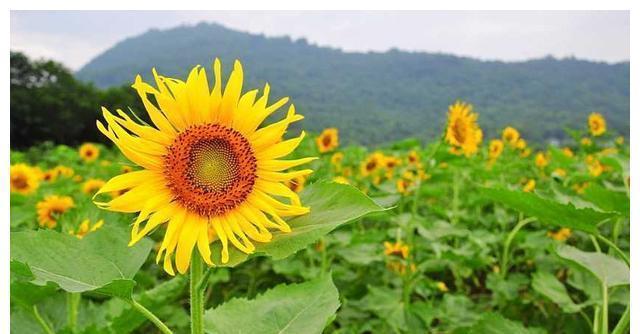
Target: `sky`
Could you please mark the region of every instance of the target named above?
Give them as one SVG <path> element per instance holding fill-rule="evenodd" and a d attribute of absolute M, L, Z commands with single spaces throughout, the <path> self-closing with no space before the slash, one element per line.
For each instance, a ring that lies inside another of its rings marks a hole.
<path fill-rule="evenodd" d="M 194 25 L 202 21 L 215 22 L 236 30 L 273 36 L 288 35 L 295 39 L 304 37 L 312 44 L 335 47 L 351 52 L 384 51 L 394 48 L 410 51 L 438 52 L 489 60 L 519 61 L 551 55 L 559 58 L 571 56 L 582 59 L 610 62 L 628 61 L 630 56 L 630 19 L 628 11 L 406 11 L 279 11 L 273 12 L 251 11 L 12 11 L 10 17 L 10 50 L 25 52 L 29 57 L 55 59 L 76 71 L 93 58 L 123 39 L 141 34 L 153 28 L 166 29 L 181 25 Z"/>

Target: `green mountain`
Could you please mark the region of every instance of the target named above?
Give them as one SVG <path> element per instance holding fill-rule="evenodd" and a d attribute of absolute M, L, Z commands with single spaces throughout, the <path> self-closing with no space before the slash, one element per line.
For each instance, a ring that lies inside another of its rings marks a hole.
<path fill-rule="evenodd" d="M 450 55 L 400 51 L 353 53 L 309 44 L 305 39 L 293 40 L 288 37 L 272 38 L 231 30 L 216 24 L 201 23 L 195 26 L 182 26 L 167 30 L 151 30 L 141 35 L 124 40 L 91 61 L 76 74 L 78 78 L 95 83 L 99 88 L 131 83 L 137 72 L 147 79 L 151 78 L 150 69 L 155 66 L 160 73 L 184 78 L 192 66 L 199 64 L 209 67 L 215 57 L 220 57 L 228 74 L 234 59 L 240 59 L 245 67 L 246 87 L 262 87 L 267 80 L 271 85 L 274 96 L 290 96 L 300 112 L 306 116 L 303 127 L 317 132 L 325 127 L 335 126 L 341 129 L 341 141 L 376 144 L 411 136 L 427 139 L 438 136 L 446 120 L 447 106 L 459 98 L 474 104 L 487 138 L 497 136 L 502 127 L 509 124 L 519 128 L 529 141 L 539 141 L 564 138 L 564 126 L 584 127 L 589 113 L 595 111 L 603 113 L 609 122 L 609 127 L 625 135 L 629 134 L 629 62 L 612 64 L 579 60 L 546 58 L 521 62 L 483 61 Z"/>

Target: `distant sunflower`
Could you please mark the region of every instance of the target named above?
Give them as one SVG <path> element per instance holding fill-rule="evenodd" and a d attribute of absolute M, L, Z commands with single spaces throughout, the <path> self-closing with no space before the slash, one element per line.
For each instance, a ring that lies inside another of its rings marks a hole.
<path fill-rule="evenodd" d="M 293 191 L 297 193 L 301 192 L 304 188 L 304 187 L 306 180 L 306 176 L 304 175 L 300 175 L 286 181 L 286 186 Z"/>
<path fill-rule="evenodd" d="M 310 162 L 313 158 L 290 160 L 279 160 L 292 152 L 302 141 L 304 132 L 296 138 L 284 140 L 282 138 L 289 125 L 302 119 L 291 104 L 284 120 L 261 127 L 264 120 L 289 101 L 286 97 L 271 105 L 267 104 L 270 88 L 266 85 L 262 96 L 257 98 L 257 89 L 242 94 L 243 70 L 240 62 L 236 61 L 228 82 L 223 90 L 221 63 L 216 59 L 213 65 L 215 83 L 211 91 L 205 70 L 199 66 L 194 67 L 186 81 L 160 76 L 153 70 L 157 88 L 153 87 L 137 76 L 133 86 L 144 104 L 152 125 L 138 124 L 119 109 L 117 117 L 103 108 L 106 126 L 98 121 L 98 129 L 116 144 L 125 156 L 142 169 L 117 176 L 108 181 L 96 195 L 128 189 L 125 193 L 107 202 L 96 202 L 101 208 L 123 212 L 140 212 L 133 224 L 130 244 L 134 244 L 161 224 L 168 223 L 165 235 L 156 257 L 157 263 L 164 257 L 164 268 L 167 273 L 174 275 L 174 262 L 179 273 L 185 273 L 189 267 L 194 246 L 207 264 L 213 265 L 209 243 L 219 240 L 222 246 L 221 261 L 226 264 L 229 260 L 229 244 L 250 255 L 255 249 L 253 241 L 268 242 L 272 239 L 271 228 L 286 232 L 292 231 L 282 217 L 302 215 L 309 212 L 309 208 L 303 206 L 297 194 L 285 185 L 289 180 L 312 173 L 309 169 L 287 172 L 291 168 Z"/>
<path fill-rule="evenodd" d="M 526 149 L 527 147 L 527 142 L 523 138 L 519 138 L 516 143 L 515 146 L 517 149 L 522 150 Z"/>
<path fill-rule="evenodd" d="M 69 234 L 74 235 L 78 238 L 81 239 L 91 232 L 94 232 L 101 228 L 104 224 L 104 220 L 100 219 L 95 224 L 91 225 L 90 219 L 86 218 L 88 219 L 83 220 L 77 230 L 78 231 L 71 230 L 70 229 Z"/>
<path fill-rule="evenodd" d="M 74 174 L 75 173 L 73 169 L 69 167 L 61 165 L 57 165 L 59 166 L 54 167 L 52 171 L 56 174 L 57 177 L 72 177 Z"/>
<path fill-rule="evenodd" d="M 416 150 L 412 150 L 408 153 L 407 160 L 408 164 L 412 165 L 420 163 L 420 158 L 419 154 Z"/>
<path fill-rule="evenodd" d="M 338 130 L 337 128 L 328 128 L 323 130 L 323 131 L 316 139 L 316 143 L 318 148 L 321 153 L 329 152 L 335 149 L 339 145 Z"/>
<path fill-rule="evenodd" d="M 538 168 L 542 168 L 546 167 L 549 163 L 549 159 L 547 155 L 541 152 L 540 152 L 536 154 L 535 159 L 535 164 Z"/>
<path fill-rule="evenodd" d="M 78 152 L 79 152 L 80 157 L 86 162 L 90 162 L 94 161 L 99 157 L 100 153 L 100 149 L 95 145 L 91 143 L 86 143 L 82 145 L 81 145 Z"/>
<path fill-rule="evenodd" d="M 529 179 L 525 184 L 523 187 L 523 191 L 526 192 L 532 192 L 535 190 L 536 184 L 535 180 L 531 179 Z"/>
<path fill-rule="evenodd" d="M 74 202 L 71 197 L 65 196 L 49 195 L 42 201 L 38 202 L 36 206 L 39 226 L 44 227 L 53 228 L 57 225 L 57 221 L 60 215 L 61 215 L 74 206 Z"/>
<path fill-rule="evenodd" d="M 615 143 L 620 146 L 624 144 L 625 140 L 626 139 L 622 136 L 618 136 L 617 138 L 616 136 Z"/>
<path fill-rule="evenodd" d="M 341 152 L 335 152 L 331 157 L 331 163 L 335 166 L 339 166 L 342 162 L 344 158 L 344 154 Z"/>
<path fill-rule="evenodd" d="M 449 107 L 448 124 L 445 138 L 450 145 L 455 148 L 460 148 L 465 155 L 469 156 L 477 152 L 478 147 L 482 140 L 483 134 L 477 123 L 478 114 L 472 112 L 473 108 L 472 105 L 458 101 Z"/>
<path fill-rule="evenodd" d="M 100 179 L 90 179 L 83 183 L 82 190 L 85 194 L 91 195 L 94 195 L 105 183 L 105 181 Z"/>
<path fill-rule="evenodd" d="M 384 158 L 383 154 L 379 152 L 375 152 L 370 155 L 361 163 L 360 170 L 361 175 L 366 177 L 370 175 L 382 166 Z"/>
<path fill-rule="evenodd" d="M 490 159 L 497 159 L 502 153 L 504 148 L 504 144 L 503 141 L 494 139 L 490 142 L 488 150 L 489 154 Z"/>
<path fill-rule="evenodd" d="M 404 259 L 408 258 L 409 254 L 409 246 L 405 244 L 401 241 L 398 241 L 394 243 L 392 243 L 385 241 L 384 244 L 384 254 L 388 256 L 393 256 L 400 257 Z"/>
<path fill-rule="evenodd" d="M 587 137 L 582 137 L 580 141 L 581 145 L 586 147 L 587 146 L 591 146 L 593 143 L 591 139 Z"/>
<path fill-rule="evenodd" d="M 333 182 L 341 184 L 350 184 L 349 180 L 346 178 L 342 176 L 336 176 L 333 178 Z"/>
<path fill-rule="evenodd" d="M 574 152 L 568 147 L 564 147 L 562 150 L 563 154 L 567 157 L 571 157 L 570 158 L 574 157 Z"/>
<path fill-rule="evenodd" d="M 520 138 L 520 134 L 518 130 L 510 126 L 508 126 L 503 130 L 502 135 L 502 139 L 507 143 L 513 147 L 516 147 Z"/>
<path fill-rule="evenodd" d="M 606 121 L 604 117 L 600 114 L 598 113 L 591 113 L 588 118 L 588 125 L 590 133 L 594 136 L 599 136 L 605 133 L 606 131 Z"/>
<path fill-rule="evenodd" d="M 40 181 L 40 177 L 37 171 L 32 167 L 26 164 L 21 163 L 10 166 L 10 192 L 14 193 L 12 192 L 23 194 L 30 194 L 34 192 L 39 186 Z"/>

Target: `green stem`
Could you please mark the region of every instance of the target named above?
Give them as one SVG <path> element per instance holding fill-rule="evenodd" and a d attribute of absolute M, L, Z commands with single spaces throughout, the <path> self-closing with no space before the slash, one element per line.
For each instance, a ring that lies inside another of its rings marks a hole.
<path fill-rule="evenodd" d="M 606 238 L 600 235 L 596 235 L 597 238 L 605 243 L 617 253 L 624 261 L 627 265 L 628 266 L 630 266 L 630 261 L 629 259 L 624 252 L 617 247 L 618 246 Z"/>
<path fill-rule="evenodd" d="M 590 235 L 590 238 L 594 246 L 595 250 L 599 253 L 601 253 L 601 249 L 599 244 L 597 240 L 594 236 L 595 235 Z"/>
<path fill-rule="evenodd" d="M 600 322 L 601 318 L 600 313 L 600 306 L 594 306 L 593 326 L 592 326 L 594 334 L 600 334 L 599 330 L 600 328 Z"/>
<path fill-rule="evenodd" d="M 622 316 L 615 327 L 614 328 L 611 334 L 621 334 L 625 333 L 630 321 L 630 301 L 629 304 L 627 304 L 626 308 Z"/>
<path fill-rule="evenodd" d="M 451 220 L 452 224 L 456 224 L 458 221 L 459 199 L 460 178 L 460 174 L 457 169 L 456 169 L 453 174 L 454 175 L 453 186 L 453 192 L 452 207 Z"/>
<path fill-rule="evenodd" d="M 40 325 L 44 332 L 48 334 L 55 334 L 55 333 L 48 324 L 41 316 L 36 305 L 34 305 L 33 308 L 33 314 L 37 321 Z"/>
<path fill-rule="evenodd" d="M 67 322 L 68 326 L 72 333 L 76 331 L 78 314 L 78 309 L 81 298 L 81 293 L 69 293 L 69 291 L 66 295 L 67 311 Z"/>
<path fill-rule="evenodd" d="M 518 231 L 526 225 L 536 220 L 535 216 L 529 218 L 520 220 L 512 230 L 507 237 L 504 244 L 502 256 L 501 260 L 500 273 L 503 278 L 506 277 L 508 258 L 510 251 L 510 246 L 514 238 Z"/>
<path fill-rule="evenodd" d="M 613 226 L 612 235 L 612 242 L 615 244 L 617 244 L 618 240 L 618 236 L 619 236 L 622 223 L 622 218 L 620 218 L 616 220 Z"/>
<path fill-rule="evenodd" d="M 149 320 L 164 334 L 173 334 L 173 332 L 154 314 L 149 310 L 135 300 L 131 299 L 132 300 L 127 300 L 131 306 L 139 312 Z"/>
<path fill-rule="evenodd" d="M 321 276 L 325 277 L 324 276 L 327 270 L 328 264 L 327 254 L 326 245 L 324 237 L 322 237 L 319 242 L 320 242 L 321 246 Z"/>
<path fill-rule="evenodd" d="M 203 313 L 204 315 L 204 297 L 203 290 L 199 283 L 200 283 L 203 277 L 203 262 L 198 254 L 193 254 L 191 259 L 190 274 L 190 284 L 191 330 L 191 334 L 204 334 Z"/>
<path fill-rule="evenodd" d="M 602 285 L 602 298 L 603 296 L 602 304 L 601 317 L 602 315 L 601 325 L 601 329 L 600 333 L 603 334 L 608 334 L 608 293 L 607 284 L 603 282 Z"/>

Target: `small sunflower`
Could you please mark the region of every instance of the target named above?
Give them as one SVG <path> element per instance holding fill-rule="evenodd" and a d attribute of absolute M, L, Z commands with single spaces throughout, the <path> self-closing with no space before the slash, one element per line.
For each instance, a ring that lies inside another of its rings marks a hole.
<path fill-rule="evenodd" d="M 565 178 L 567 174 L 566 170 L 565 170 L 561 168 L 557 168 L 552 172 L 553 176 L 555 176 L 559 178 Z"/>
<path fill-rule="evenodd" d="M 11 165 L 10 170 L 10 192 L 14 193 L 13 192 L 27 195 L 32 193 L 36 191 L 39 186 L 40 180 L 40 176 L 38 172 L 32 167 L 26 164 L 21 163 L 19 164 Z"/>
<path fill-rule="evenodd" d="M 574 152 L 568 147 L 564 147 L 562 151 L 565 156 L 570 158 L 574 157 Z"/>
<path fill-rule="evenodd" d="M 57 225 L 57 221 L 60 215 L 61 215 L 74 206 L 74 202 L 71 197 L 65 196 L 49 195 L 42 201 L 38 202 L 36 206 L 39 226 L 44 227 L 53 228 Z"/>
<path fill-rule="evenodd" d="M 403 259 L 407 259 L 409 255 L 409 247 L 401 241 L 398 241 L 394 243 L 392 243 L 385 241 L 384 244 L 384 254 L 387 256 L 391 256 L 400 257 Z"/>
<path fill-rule="evenodd" d="M 606 121 L 604 117 L 599 113 L 591 113 L 588 118 L 588 125 L 590 133 L 594 136 L 599 136 L 605 133 L 606 131 Z"/>
<path fill-rule="evenodd" d="M 521 138 L 519 138 L 516 143 L 515 146 L 518 150 L 523 150 L 527 148 L 527 143 L 525 139 Z"/>
<path fill-rule="evenodd" d="M 304 175 L 299 175 L 291 179 L 286 182 L 286 186 L 293 191 L 297 193 L 301 192 L 304 188 L 304 187 L 306 180 L 306 176 Z"/>
<path fill-rule="evenodd" d="M 557 231 L 553 232 L 554 231 L 548 231 L 547 236 L 557 241 L 565 241 L 570 237 L 572 233 L 571 229 L 567 228 L 562 228 Z"/>
<path fill-rule="evenodd" d="M 482 140 L 483 134 L 477 123 L 478 114 L 472 112 L 473 108 L 472 105 L 458 101 L 449 107 L 448 124 L 445 138 L 450 145 L 455 148 L 459 148 L 467 157 L 477 152 L 478 147 Z"/>
<path fill-rule="evenodd" d="M 332 151 L 339 145 L 338 132 L 338 128 L 328 128 L 323 130 L 323 132 L 316 138 L 316 142 L 319 152 L 323 153 Z"/>
<path fill-rule="evenodd" d="M 536 184 L 535 180 L 531 179 L 529 179 L 525 184 L 523 187 L 523 191 L 526 192 L 532 192 L 535 190 Z"/>
<path fill-rule="evenodd" d="M 91 143 L 85 143 L 79 147 L 79 151 L 78 151 L 81 158 L 86 162 L 92 162 L 96 160 L 99 156 L 100 154 L 100 148 L 95 145 Z"/>
<path fill-rule="evenodd" d="M 344 158 L 344 154 L 341 152 L 335 152 L 331 157 L 331 164 L 337 167 L 341 164 Z"/>
<path fill-rule="evenodd" d="M 587 137 L 582 137 L 580 141 L 581 145 L 587 147 L 587 146 L 591 146 L 593 143 L 591 139 Z"/>
<path fill-rule="evenodd" d="M 195 247 L 208 265 L 213 265 L 209 244 L 218 241 L 222 244 L 221 263 L 229 262 L 229 244 L 248 255 L 256 250 L 253 242 L 269 242 L 272 237 L 271 228 L 286 232 L 292 231 L 283 218 L 309 213 L 309 208 L 303 206 L 297 194 L 285 185 L 291 179 L 310 174 L 311 170 L 286 171 L 292 168 L 309 162 L 316 158 L 280 160 L 295 150 L 304 137 L 304 133 L 292 139 L 282 139 L 289 125 L 302 119 L 291 104 L 284 119 L 272 124 L 261 126 L 266 119 L 289 101 L 286 97 L 271 105 L 267 104 L 270 88 L 266 85 L 262 96 L 258 98 L 256 89 L 242 94 L 244 76 L 241 63 L 237 61 L 223 90 L 221 64 L 216 58 L 213 67 L 215 83 L 211 91 L 205 70 L 200 65 L 192 69 L 186 81 L 161 76 L 153 69 L 157 89 L 137 76 L 133 85 L 143 103 L 151 121 L 151 125 L 137 123 L 119 109 L 115 116 L 103 107 L 103 113 L 106 123 L 98 122 L 98 129 L 116 144 L 127 158 L 142 169 L 117 176 L 108 181 L 96 195 L 127 189 L 125 193 L 107 202 L 95 202 L 101 208 L 122 212 L 140 212 L 133 224 L 130 244 L 136 243 L 160 225 L 167 223 L 167 228 L 156 258 L 158 263 L 164 256 L 164 270 L 174 276 L 174 262 L 179 273 L 186 273 Z"/>
<path fill-rule="evenodd" d="M 69 167 L 61 165 L 57 165 L 59 166 L 54 167 L 52 171 L 56 174 L 57 177 L 72 177 L 75 173 L 73 169 Z"/>
<path fill-rule="evenodd" d="M 531 154 L 531 148 L 527 147 L 520 152 L 520 157 L 525 158 L 529 157 Z"/>
<path fill-rule="evenodd" d="M 549 163 L 549 159 L 547 155 L 541 152 L 540 152 L 536 154 L 535 159 L 535 164 L 538 168 L 542 168 L 546 167 Z"/>
<path fill-rule="evenodd" d="M 48 182 L 52 182 L 56 180 L 58 176 L 58 173 L 52 169 L 44 172 L 43 172 L 42 176 L 42 180 Z"/>
<path fill-rule="evenodd" d="M 625 140 L 626 139 L 622 136 L 618 136 L 615 140 L 615 143 L 620 146 L 622 146 L 624 144 Z"/>
<path fill-rule="evenodd" d="M 419 153 L 415 150 L 411 150 L 408 154 L 407 159 L 408 164 L 412 165 L 419 164 L 420 162 L 420 157 Z"/>
<path fill-rule="evenodd" d="M 94 232 L 99 229 L 104 225 L 104 220 L 98 220 L 95 224 L 91 225 L 90 219 L 86 218 L 88 219 L 83 220 L 83 221 L 78 228 L 77 231 L 71 230 L 70 229 L 69 234 L 73 235 L 80 239 L 81 239 L 88 234 L 92 232 Z"/>
<path fill-rule="evenodd" d="M 132 167 L 128 165 L 123 165 L 121 168 L 121 173 L 124 174 L 131 172 L 134 170 L 133 167 Z"/>
<path fill-rule="evenodd" d="M 90 195 L 94 195 L 105 183 L 105 181 L 100 179 L 90 179 L 83 183 L 82 189 L 83 193 Z"/>
<path fill-rule="evenodd" d="M 494 139 L 490 141 L 488 152 L 489 150 L 489 157 L 492 159 L 497 159 L 502 153 L 504 148 L 504 144 L 503 141 Z"/>
<path fill-rule="evenodd" d="M 595 158 L 591 158 L 593 159 L 587 159 L 587 168 L 591 176 L 596 177 L 600 176 L 605 170 L 605 166 L 597 159 Z"/>
<path fill-rule="evenodd" d="M 376 152 L 369 155 L 362 163 L 360 169 L 361 175 L 366 177 L 370 175 L 383 165 L 384 157 L 383 153 Z"/>
<path fill-rule="evenodd" d="M 518 130 L 510 126 L 508 126 L 503 130 L 502 134 L 502 138 L 504 141 L 506 143 L 513 147 L 516 147 L 520 138 L 520 134 Z"/>

